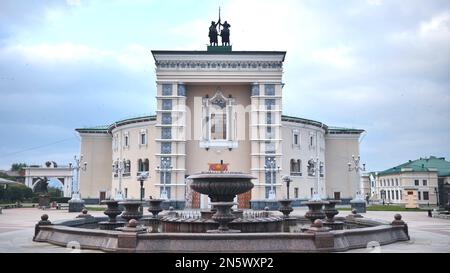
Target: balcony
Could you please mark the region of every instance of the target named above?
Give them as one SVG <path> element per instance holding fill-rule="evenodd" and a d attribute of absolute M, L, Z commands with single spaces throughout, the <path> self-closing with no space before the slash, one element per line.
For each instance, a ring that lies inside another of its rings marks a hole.
<path fill-rule="evenodd" d="M 291 170 L 290 175 L 293 176 L 302 176 L 302 172 L 292 172 Z"/>

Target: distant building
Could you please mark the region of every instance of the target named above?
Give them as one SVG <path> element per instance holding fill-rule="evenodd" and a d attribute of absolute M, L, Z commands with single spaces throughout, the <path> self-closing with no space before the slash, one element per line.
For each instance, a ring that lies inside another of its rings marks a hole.
<path fill-rule="evenodd" d="M 445 158 L 439 158 L 431 155 L 429 158 L 421 158 L 416 160 L 412 160 L 381 172 L 374 172 L 363 175 L 362 180 L 363 187 L 368 193 L 370 190 L 371 200 L 387 203 L 401 204 L 408 208 L 414 208 L 431 205 L 432 206 L 439 205 L 442 207 L 448 204 L 449 200 L 450 184 L 450 162 L 445 160 Z"/>

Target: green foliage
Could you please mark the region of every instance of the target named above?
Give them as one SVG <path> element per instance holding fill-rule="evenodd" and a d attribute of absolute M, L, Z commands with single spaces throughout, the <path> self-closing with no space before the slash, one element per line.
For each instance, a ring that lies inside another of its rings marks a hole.
<path fill-rule="evenodd" d="M 7 187 L 1 186 L 0 189 L 0 201 L 5 202 L 18 202 L 16 201 L 22 202 L 25 200 L 31 199 L 33 197 L 33 193 L 32 190 L 24 185 L 18 184 L 14 184 L 16 185 L 8 185 Z"/>
<path fill-rule="evenodd" d="M 22 171 L 23 169 L 23 168 L 27 167 L 27 164 L 25 163 L 13 163 L 11 166 L 11 171 Z"/>

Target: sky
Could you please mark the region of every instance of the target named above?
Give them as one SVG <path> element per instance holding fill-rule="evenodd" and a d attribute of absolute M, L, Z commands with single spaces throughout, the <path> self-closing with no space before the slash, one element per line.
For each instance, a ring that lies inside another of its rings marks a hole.
<path fill-rule="evenodd" d="M 370 171 L 384 170 L 412 159 L 434 155 L 450 159 L 450 0 L 349 0 L 345 1 L 297 0 L 43 0 L 0 0 L 0 169 L 8 169 L 12 163 L 42 164 L 49 160 L 66 165 L 80 149 L 80 140 L 74 128 L 107 124 L 128 117 L 155 113 L 155 66 L 150 50 L 205 50 L 209 40 L 207 35 L 210 22 L 218 18 L 218 6 L 222 6 L 222 18 L 231 24 L 231 42 L 234 50 L 287 50 L 284 68 L 283 114 L 321 121 L 330 126 L 366 129 L 360 145 L 361 160 Z"/>

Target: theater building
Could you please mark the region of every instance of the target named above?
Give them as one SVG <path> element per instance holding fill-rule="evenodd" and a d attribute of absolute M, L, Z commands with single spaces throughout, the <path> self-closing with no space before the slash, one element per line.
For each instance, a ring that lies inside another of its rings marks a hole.
<path fill-rule="evenodd" d="M 332 127 L 321 122 L 283 115 L 283 96 L 283 92 L 299 92 L 297 99 L 301 100 L 301 90 L 290 88 L 282 80 L 283 68 L 286 52 L 270 51 L 253 51 L 209 50 L 204 51 L 152 51 L 156 67 L 157 107 L 155 115 L 131 118 L 117 121 L 105 126 L 75 129 L 81 137 L 81 151 L 90 167 L 80 175 L 80 193 L 85 200 L 96 202 L 106 198 L 113 198 L 121 191 L 124 198 L 139 199 L 141 195 L 154 198 L 165 197 L 178 207 L 204 208 L 208 206 L 208 198 L 192 192 L 189 187 L 189 175 L 204 171 L 224 171 L 249 173 L 256 177 L 252 191 L 239 196 L 236 201 L 241 208 L 248 208 L 253 203 L 273 198 L 278 199 L 286 197 L 286 189 L 281 177 L 288 175 L 292 180 L 290 187 L 290 197 L 299 201 L 309 199 L 315 190 L 324 198 L 337 198 L 349 201 L 359 189 L 359 174 L 348 171 L 347 164 L 353 155 L 359 155 L 359 139 L 364 130 Z M 138 177 L 145 170 L 150 176 L 144 183 L 142 193 Z M 284 103 L 296 104 L 296 100 Z"/>

